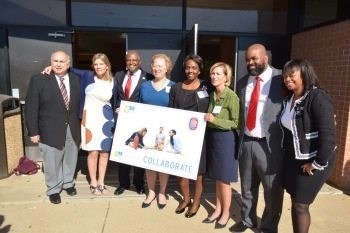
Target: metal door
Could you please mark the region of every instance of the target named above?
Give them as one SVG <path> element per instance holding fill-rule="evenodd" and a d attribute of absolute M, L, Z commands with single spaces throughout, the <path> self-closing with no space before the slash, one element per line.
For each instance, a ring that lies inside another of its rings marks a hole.
<path fill-rule="evenodd" d="M 67 52 L 71 57 L 72 53 L 72 47 L 71 32 L 67 31 L 58 31 L 51 29 L 18 28 L 17 28 L 9 29 L 8 37 L 9 49 L 9 58 L 11 79 L 11 86 L 12 90 L 18 90 L 15 92 L 19 92 L 19 97 L 22 101 L 23 106 L 25 109 L 25 105 L 24 101 L 31 76 L 40 72 L 46 66 L 50 65 L 50 57 L 53 52 L 60 50 Z M 29 138 L 25 129 L 24 138 L 26 156 L 37 161 L 42 161 L 37 145 L 30 142 Z"/>
<path fill-rule="evenodd" d="M 26 93 L 30 78 L 34 74 L 39 73 L 43 68 L 50 64 L 50 56 L 54 51 L 61 50 L 67 52 L 70 56 L 72 55 L 71 34 L 73 32 L 67 31 L 59 31 L 52 29 L 17 28 L 9 29 L 8 41 L 9 45 L 9 57 L 11 80 L 11 89 L 18 89 L 20 99 L 25 100 Z"/>

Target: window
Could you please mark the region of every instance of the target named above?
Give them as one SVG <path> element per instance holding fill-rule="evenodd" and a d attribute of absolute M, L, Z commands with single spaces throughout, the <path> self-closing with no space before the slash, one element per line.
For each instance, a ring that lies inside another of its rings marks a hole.
<path fill-rule="evenodd" d="M 334 0 L 311 0 L 309 1 L 303 1 L 305 2 L 304 9 L 304 17 L 302 25 L 303 28 L 305 28 L 322 23 L 327 21 L 332 20 L 337 18 L 337 15 L 338 1 Z"/>
<path fill-rule="evenodd" d="M 131 28 L 167 29 L 177 29 L 181 30 L 182 26 L 182 0 L 168 0 L 164 1 L 156 0 L 107 0 L 99 1 L 101 0 L 72 0 L 72 26 L 87 26 L 108 27 Z"/>
<path fill-rule="evenodd" d="M 205 0 L 207 1 L 199 0 L 187 0 L 187 20 L 186 27 L 189 31 L 193 24 L 198 23 L 199 25 L 199 30 L 206 31 L 246 32 L 261 33 L 271 33 L 284 34 L 286 31 L 287 20 L 288 0 L 219 0 L 213 1 Z"/>

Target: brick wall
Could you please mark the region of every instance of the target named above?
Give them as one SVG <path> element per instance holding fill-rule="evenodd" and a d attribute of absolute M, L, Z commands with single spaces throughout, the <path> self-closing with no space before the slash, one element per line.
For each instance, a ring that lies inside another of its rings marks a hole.
<path fill-rule="evenodd" d="M 336 186 L 345 190 L 350 190 L 350 123 L 349 111 L 350 99 L 350 20 L 330 25 L 293 35 L 292 42 L 292 58 L 304 58 L 308 60 L 312 63 L 319 78 L 321 86 L 328 90 L 333 100 L 336 117 L 336 129 L 338 149 L 335 164 L 332 175 L 328 181 Z"/>

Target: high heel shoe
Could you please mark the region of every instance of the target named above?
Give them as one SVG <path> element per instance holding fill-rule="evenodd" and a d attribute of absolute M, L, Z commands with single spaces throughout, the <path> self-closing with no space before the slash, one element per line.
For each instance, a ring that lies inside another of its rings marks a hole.
<path fill-rule="evenodd" d="M 159 201 L 159 196 L 158 199 L 157 204 L 159 209 L 162 209 L 168 204 L 164 203 L 166 204 L 161 204 Z M 165 200 L 168 198 L 164 195 L 165 196 Z M 160 194 L 159 193 L 159 195 L 160 195 Z"/>
<path fill-rule="evenodd" d="M 184 201 L 182 201 L 176 209 L 175 212 L 176 214 L 180 214 L 184 212 L 186 208 L 190 206 L 192 203 L 191 201 L 184 206 L 185 207 L 180 208 L 180 207 Z"/>
<path fill-rule="evenodd" d="M 225 224 L 220 224 L 218 220 L 215 225 L 215 229 L 220 229 L 225 228 L 229 220 L 228 218 Z"/>
<path fill-rule="evenodd" d="M 142 206 L 140 207 L 145 208 L 146 208 L 150 206 L 152 202 L 156 199 L 156 194 L 153 199 L 148 203 L 142 202 Z"/>
<path fill-rule="evenodd" d="M 90 190 L 92 194 L 100 196 L 98 195 L 101 195 L 101 193 L 96 186 L 94 186 L 90 185 Z"/>
<path fill-rule="evenodd" d="M 191 212 L 190 210 L 192 208 L 189 208 L 189 210 L 185 213 L 185 217 L 187 218 L 191 218 L 191 217 L 195 216 L 198 211 L 200 207 L 200 204 L 195 212 Z"/>
<path fill-rule="evenodd" d="M 105 186 L 106 185 L 100 184 L 97 186 L 97 190 L 102 194 L 106 194 L 106 190 L 107 190 Z"/>
<path fill-rule="evenodd" d="M 218 219 L 219 219 L 220 216 L 217 217 L 213 219 L 211 219 L 208 217 L 201 222 L 203 223 L 209 224 L 213 223 Z"/>
<path fill-rule="evenodd" d="M 162 209 L 168 204 L 164 203 L 166 204 L 162 204 L 158 202 L 157 203 L 159 209 Z"/>

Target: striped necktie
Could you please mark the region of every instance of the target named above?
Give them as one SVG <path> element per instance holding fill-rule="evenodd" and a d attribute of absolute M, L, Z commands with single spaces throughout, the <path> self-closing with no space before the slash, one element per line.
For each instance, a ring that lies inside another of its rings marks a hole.
<path fill-rule="evenodd" d="M 62 77 L 58 78 L 60 79 L 60 88 L 63 99 L 67 110 L 69 109 L 69 101 L 67 92 L 64 82 L 64 78 Z"/>

